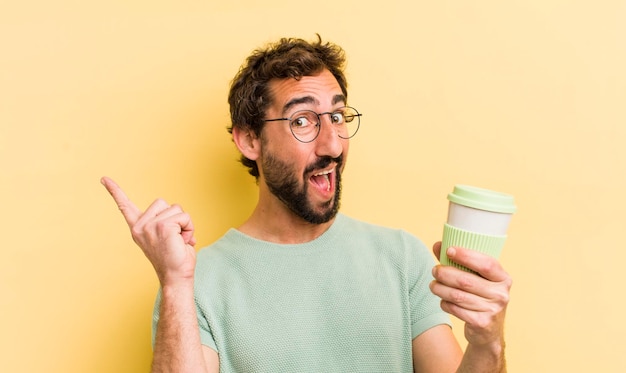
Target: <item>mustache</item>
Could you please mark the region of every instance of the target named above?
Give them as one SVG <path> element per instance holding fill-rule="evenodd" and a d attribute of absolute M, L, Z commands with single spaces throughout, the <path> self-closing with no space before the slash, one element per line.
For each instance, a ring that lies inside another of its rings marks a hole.
<path fill-rule="evenodd" d="M 315 162 L 310 165 L 305 169 L 305 173 L 308 173 L 313 171 L 317 169 L 325 168 L 332 163 L 336 163 L 338 169 L 340 169 L 343 163 L 343 155 L 341 155 L 337 157 L 336 158 L 327 156 L 318 158 Z"/>

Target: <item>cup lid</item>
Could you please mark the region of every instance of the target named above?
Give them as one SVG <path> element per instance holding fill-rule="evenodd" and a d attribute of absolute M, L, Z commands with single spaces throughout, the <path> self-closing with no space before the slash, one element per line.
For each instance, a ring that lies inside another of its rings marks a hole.
<path fill-rule="evenodd" d="M 447 195 L 448 200 L 454 203 L 477 209 L 502 213 L 514 213 L 516 210 L 513 197 L 511 195 L 477 187 L 459 184 L 460 185 L 455 185 L 453 192 Z"/>

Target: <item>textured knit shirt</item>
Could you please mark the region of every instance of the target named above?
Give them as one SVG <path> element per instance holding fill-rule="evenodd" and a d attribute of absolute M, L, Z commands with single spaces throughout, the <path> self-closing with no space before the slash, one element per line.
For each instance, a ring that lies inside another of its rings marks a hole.
<path fill-rule="evenodd" d="M 407 232 L 369 224 L 338 214 L 330 228 L 315 240 L 301 244 L 277 244 L 259 240 L 232 229 L 216 242 L 198 253 L 195 280 L 195 299 L 202 344 L 219 352 L 220 372 L 412 372 L 412 339 L 433 326 L 450 323 L 449 316 L 440 309 L 439 299 L 430 292 L 429 286 L 434 259 L 423 243 Z M 155 329 L 158 321 L 158 298 L 152 323 Z"/>

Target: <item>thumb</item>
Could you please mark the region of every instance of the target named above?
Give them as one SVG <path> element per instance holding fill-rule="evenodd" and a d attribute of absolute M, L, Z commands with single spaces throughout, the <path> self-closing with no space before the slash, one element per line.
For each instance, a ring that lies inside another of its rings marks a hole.
<path fill-rule="evenodd" d="M 440 261 L 440 256 L 442 244 L 441 240 L 437 242 L 435 242 L 433 246 L 433 252 L 438 261 L 439 259 Z"/>

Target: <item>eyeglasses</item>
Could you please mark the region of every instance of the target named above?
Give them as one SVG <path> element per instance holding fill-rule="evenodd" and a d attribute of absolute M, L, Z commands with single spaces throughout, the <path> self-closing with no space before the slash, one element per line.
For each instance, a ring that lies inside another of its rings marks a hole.
<path fill-rule="evenodd" d="M 290 129 L 294 137 L 300 142 L 307 143 L 314 141 L 318 136 L 320 132 L 321 122 L 321 116 L 325 115 L 329 115 L 331 121 L 340 138 L 344 139 L 348 139 L 354 136 L 360 127 L 360 118 L 362 114 L 352 107 L 347 106 L 336 109 L 332 112 L 317 113 L 310 110 L 301 110 L 294 113 L 291 117 L 287 118 L 266 119 L 265 122 L 280 121 L 289 121 Z"/>

